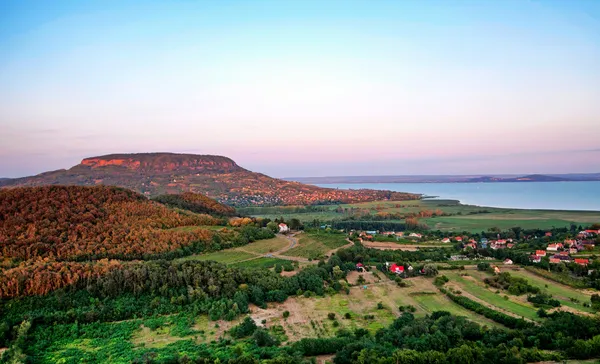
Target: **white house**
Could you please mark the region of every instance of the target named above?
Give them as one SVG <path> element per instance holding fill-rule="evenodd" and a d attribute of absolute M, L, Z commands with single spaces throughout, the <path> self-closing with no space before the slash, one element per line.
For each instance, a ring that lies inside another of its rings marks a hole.
<path fill-rule="evenodd" d="M 289 232 L 289 227 L 284 223 L 280 223 L 278 227 L 279 227 L 279 233 L 285 233 Z"/>
<path fill-rule="evenodd" d="M 510 259 L 505 259 L 507 260 L 504 260 L 503 264 L 506 265 L 512 265 L 513 263 L 514 262 Z"/>

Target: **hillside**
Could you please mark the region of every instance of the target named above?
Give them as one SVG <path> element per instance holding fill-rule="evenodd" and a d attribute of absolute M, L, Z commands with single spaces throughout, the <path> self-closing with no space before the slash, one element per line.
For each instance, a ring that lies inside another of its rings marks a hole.
<path fill-rule="evenodd" d="M 210 231 L 196 229 L 193 233 L 168 230 L 177 227 L 195 225 L 215 225 L 220 221 L 210 216 L 190 213 L 186 215 L 175 212 L 134 192 L 114 187 L 47 186 L 43 187 L 9 188 L 0 190 L 0 242 L 2 257 L 19 261 L 41 258 L 49 258 L 61 260 L 83 260 L 105 258 L 140 258 L 148 254 L 154 254 L 178 249 L 190 244 L 194 241 L 211 238 Z"/>
<path fill-rule="evenodd" d="M 152 200 L 173 208 L 178 208 L 198 213 L 221 216 L 233 216 L 236 214 L 236 210 L 232 207 L 220 203 L 213 199 L 197 193 L 186 192 L 182 194 L 170 194 L 157 196 Z"/>
<path fill-rule="evenodd" d="M 0 182 L 0 186 L 78 185 L 82 186 L 105 185 L 119 186 L 134 190 L 150 197 L 166 194 L 176 194 L 188 192 L 201 193 L 229 205 L 238 206 L 267 205 L 304 205 L 318 203 L 348 203 L 381 200 L 403 200 L 419 198 L 417 195 L 388 191 L 366 190 L 337 190 L 277 179 L 239 167 L 232 159 L 219 156 L 164 153 L 145 153 L 143 154 L 115 154 L 84 159 L 81 163 L 67 170 L 61 170 L 43 173 L 39 175 Z"/>

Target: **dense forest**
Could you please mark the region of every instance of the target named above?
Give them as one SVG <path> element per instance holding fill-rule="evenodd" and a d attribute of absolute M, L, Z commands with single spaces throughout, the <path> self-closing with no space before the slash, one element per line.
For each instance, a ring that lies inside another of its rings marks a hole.
<path fill-rule="evenodd" d="M 178 213 L 159 204 L 151 202 L 137 193 L 114 187 L 104 187 L 48 186 L 46 187 L 2 189 L 0 193 L 0 244 L 3 257 L 21 260 L 27 260 L 39 257 L 74 260 L 133 257 L 138 258 L 143 254 L 158 253 L 173 250 L 190 244 L 194 241 L 210 239 L 211 233 L 207 230 L 179 231 L 170 229 L 183 226 L 216 225 L 220 221 L 208 215 Z"/>
<path fill-rule="evenodd" d="M 233 216 L 236 214 L 236 210 L 229 206 L 222 204 L 215 200 L 198 193 L 193 193 L 189 192 L 187 193 L 179 194 L 161 195 L 153 198 L 153 200 L 170 207 L 178 208 L 188 210 L 196 213 L 223 216 Z"/>
<path fill-rule="evenodd" d="M 209 225 L 225 224 L 227 220 L 187 211 L 175 211 L 134 192 L 114 187 L 47 186 L 43 187 L 2 189 L 0 193 L 0 251 L 3 259 L 0 274 L 0 297 L 16 297 L 24 295 L 45 294 L 53 290 L 106 274 L 115 269 L 121 269 L 123 260 L 173 258 L 200 252 L 217 250 L 243 245 L 256 240 L 275 236 L 270 230 L 254 226 L 254 220 L 248 218 L 247 225 L 237 228 L 226 228 L 215 231 L 202 227 Z M 214 206 L 220 205 L 215 202 L 207 205 Z"/>

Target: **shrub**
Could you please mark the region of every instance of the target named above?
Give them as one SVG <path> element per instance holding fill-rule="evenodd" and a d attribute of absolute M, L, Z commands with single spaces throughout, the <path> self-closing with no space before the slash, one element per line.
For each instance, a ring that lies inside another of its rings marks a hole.
<path fill-rule="evenodd" d="M 331 313 L 330 311 L 327 316 L 329 320 L 335 320 L 336 315 L 334 314 L 336 313 Z"/>
<path fill-rule="evenodd" d="M 377 309 L 380 310 L 384 308 L 384 306 L 382 302 L 378 302 L 377 305 Z"/>
<path fill-rule="evenodd" d="M 284 311 L 283 314 L 283 318 L 286 319 L 290 316 L 290 312 L 288 311 Z"/>
<path fill-rule="evenodd" d="M 436 277 L 434 281 L 434 285 L 438 286 L 442 286 L 450 280 L 444 275 Z"/>
<path fill-rule="evenodd" d="M 348 312 L 344 314 L 345 319 L 351 319 L 351 314 Z"/>

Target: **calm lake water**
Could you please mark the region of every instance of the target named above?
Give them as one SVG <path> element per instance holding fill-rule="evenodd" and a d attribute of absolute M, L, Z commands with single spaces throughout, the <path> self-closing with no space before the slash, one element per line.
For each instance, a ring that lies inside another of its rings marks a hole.
<path fill-rule="evenodd" d="M 600 181 L 592 182 L 534 182 L 512 183 L 373 183 L 351 184 L 319 184 L 323 187 L 349 189 L 358 189 L 362 188 L 388 190 L 423 194 L 427 196 L 436 196 L 441 199 L 451 199 L 458 200 L 465 204 L 494 207 L 530 209 L 571 210 L 583 210 L 600 211 Z"/>

